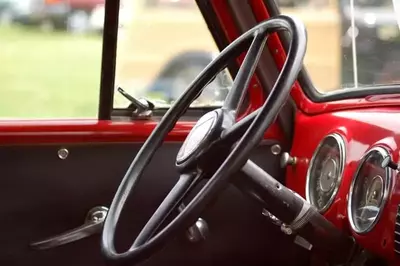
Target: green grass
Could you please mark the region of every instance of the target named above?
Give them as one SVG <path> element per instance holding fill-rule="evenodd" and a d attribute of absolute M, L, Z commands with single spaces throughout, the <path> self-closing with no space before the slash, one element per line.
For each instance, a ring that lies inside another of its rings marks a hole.
<path fill-rule="evenodd" d="M 43 32 L 30 28 L 19 27 L 5 28 L 0 28 L 0 119 L 7 118 L 59 118 L 96 117 L 98 108 L 102 43 L 100 36 L 73 36 L 67 33 L 59 32 Z"/>

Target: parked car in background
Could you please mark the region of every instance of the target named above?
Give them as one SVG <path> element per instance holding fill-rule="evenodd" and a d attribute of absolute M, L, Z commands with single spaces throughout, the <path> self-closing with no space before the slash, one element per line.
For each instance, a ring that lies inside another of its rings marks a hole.
<path fill-rule="evenodd" d="M 104 2 L 100 4 L 96 5 L 92 12 L 91 11 L 90 20 L 90 26 L 91 30 L 98 32 L 102 32 L 103 31 L 104 23 L 105 11 L 105 7 Z M 127 1 L 122 0 L 121 2 L 120 0 L 119 22 L 120 27 L 122 27 L 127 24 L 131 20 L 132 16 L 132 0 L 125 0 Z"/>
<path fill-rule="evenodd" d="M 16 3 L 16 0 L 0 0 L 0 25 L 11 24 L 14 18 L 14 7 Z"/>
<path fill-rule="evenodd" d="M 35 17 L 37 17 L 37 13 L 39 9 L 39 2 L 36 0 L 0 0 L 0 25 L 11 24 L 15 22 L 20 22 L 25 23 L 31 21 Z"/>
<path fill-rule="evenodd" d="M 15 17 L 15 21 L 24 24 L 33 25 L 37 25 L 47 30 L 59 29 L 66 30 L 75 33 L 80 33 L 90 31 L 90 18 L 93 11 L 98 5 L 104 4 L 104 0 L 19 0 L 20 10 Z"/>

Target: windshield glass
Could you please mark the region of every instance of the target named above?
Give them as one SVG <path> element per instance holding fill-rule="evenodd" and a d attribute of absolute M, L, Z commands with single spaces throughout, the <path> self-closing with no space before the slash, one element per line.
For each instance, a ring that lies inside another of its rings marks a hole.
<path fill-rule="evenodd" d="M 187 87 L 218 53 L 218 49 L 195 1 L 191 0 L 127 0 L 122 2 L 120 9 L 120 19 L 121 25 L 118 35 L 118 43 L 115 87 L 114 108 L 126 108 L 130 102 L 117 91 L 119 86 L 136 98 L 145 98 L 153 102 L 156 107 L 168 107 L 180 96 Z M 225 98 L 232 83 L 229 73 L 225 70 L 218 75 L 213 82 L 208 85 L 198 99 L 191 106 L 203 107 L 208 106 L 220 106 Z"/>
<path fill-rule="evenodd" d="M 306 25 L 308 33 L 308 45 L 306 57 L 304 63 L 314 85 L 321 92 L 353 88 L 360 88 L 374 86 L 400 84 L 400 19 L 399 0 L 303 0 L 299 1 L 289 0 L 277 0 L 282 12 L 300 17 Z"/>

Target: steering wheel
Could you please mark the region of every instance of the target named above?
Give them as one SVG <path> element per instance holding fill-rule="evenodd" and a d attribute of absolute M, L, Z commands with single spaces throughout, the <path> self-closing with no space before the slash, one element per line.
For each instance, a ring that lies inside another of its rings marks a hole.
<path fill-rule="evenodd" d="M 251 152 L 260 142 L 265 132 L 274 121 L 287 98 L 301 68 L 306 49 L 307 37 L 305 27 L 300 21 L 288 16 L 282 15 L 262 22 L 239 37 L 223 50 L 197 77 L 169 110 L 147 140 L 130 166 L 117 191 L 110 207 L 102 232 L 102 251 L 109 260 L 122 261 L 128 260 L 131 264 L 141 262 L 163 247 L 169 239 L 173 238 L 178 232 L 191 226 L 205 208 L 228 183 L 232 175 L 243 167 L 248 160 Z M 247 50 L 247 53 L 224 103 L 222 108 L 211 111 L 200 118 L 187 137 L 179 151 L 176 160 L 176 165 L 180 173 L 179 180 L 162 202 L 136 238 L 130 249 L 122 253 L 117 252 L 114 245 L 114 238 L 119 218 L 126 201 L 132 190 L 138 183 L 146 166 L 150 161 L 158 148 L 179 119 L 185 112 L 207 84 L 221 71 L 226 67 L 230 60 L 234 59 Z M 256 111 L 236 123 L 237 112 L 254 73 L 269 34 L 282 30 L 287 30 L 291 36 L 291 43 L 285 64 L 265 103 Z M 160 226 L 172 211 L 175 210 L 185 196 L 201 179 L 211 176 L 205 185 L 185 208 L 167 225 L 159 231 Z M 254 171 L 260 171 L 261 168 L 255 168 Z"/>

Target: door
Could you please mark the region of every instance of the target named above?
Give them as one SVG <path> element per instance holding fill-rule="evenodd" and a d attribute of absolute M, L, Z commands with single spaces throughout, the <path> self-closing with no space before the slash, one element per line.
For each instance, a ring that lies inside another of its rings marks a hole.
<path fill-rule="evenodd" d="M 225 28 L 235 28 L 234 13 L 211 1 L 198 1 L 199 6 L 183 1 L 144 1 L 124 1 L 120 8 L 121 26 L 117 25 L 115 18 L 118 1 L 108 1 L 105 6 L 97 6 L 93 14 L 93 31 L 87 34 L 77 34 L 40 28 L 30 22 L 34 6 L 26 5 L 22 17 L 10 25 L 0 26 L 2 38 L 0 77 L 1 94 L 0 103 L 0 164 L 2 184 L 0 188 L 0 226 L 1 230 L 0 265 L 66 265 L 107 265 L 101 253 L 99 238 L 103 219 L 121 180 L 141 146 L 170 105 L 202 68 L 210 62 L 219 48 L 223 48 L 234 37 L 225 35 Z M 143 265 L 206 265 L 227 264 L 264 265 L 278 259 L 291 260 L 300 250 L 291 244 L 293 239 L 282 237 L 282 233 L 262 215 L 262 210 L 231 185 L 201 217 L 208 224 L 207 238 L 192 242 L 184 232 L 160 252 Z M 117 246 L 122 248 L 127 246 L 179 177 L 173 163 L 178 149 L 197 119 L 206 112 L 221 105 L 238 65 L 234 61 L 228 70 L 217 76 L 174 128 L 148 168 L 139 188 L 131 198 L 117 232 Z M 271 132 L 267 132 L 265 141 L 254 151 L 253 160 L 283 182 L 284 170 L 279 167 L 280 152 L 290 149 L 281 124 L 276 123 Z M 256 109 L 267 94 L 267 85 L 261 77 L 254 79 L 242 107 L 243 113 Z M 153 111 L 135 108 L 126 93 L 135 98 L 144 97 L 156 105 Z M 100 9 L 106 14 L 104 28 L 98 29 Z M 195 29 L 203 43 L 191 38 Z M 279 257 L 277 250 L 284 248 L 288 251 Z M 229 1 L 232 7 L 244 1 Z"/>

